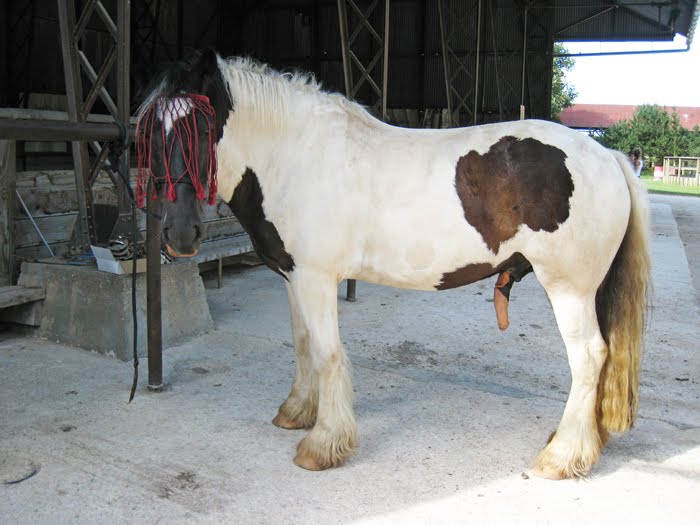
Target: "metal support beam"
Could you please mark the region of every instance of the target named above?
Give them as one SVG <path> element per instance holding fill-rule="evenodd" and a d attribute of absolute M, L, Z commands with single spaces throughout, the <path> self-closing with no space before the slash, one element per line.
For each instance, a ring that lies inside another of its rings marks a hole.
<path fill-rule="evenodd" d="M 70 121 L 74 123 L 84 123 L 86 114 L 83 109 L 82 100 L 82 86 L 77 45 L 79 40 L 75 34 L 76 26 L 75 4 L 71 1 L 57 0 L 57 4 L 59 20 L 61 48 L 63 60 L 68 112 Z M 92 208 L 92 190 L 87 184 L 90 171 L 87 143 L 83 141 L 72 141 L 72 148 L 79 214 L 74 233 L 74 243 L 79 247 L 85 247 L 96 239 L 96 233 Z"/>
<path fill-rule="evenodd" d="M 130 0 L 119 0 L 117 10 L 116 68 L 117 78 L 117 109 L 116 120 L 123 126 L 128 126 L 130 117 L 130 38 L 131 4 Z M 131 202 L 128 196 L 129 189 L 121 179 L 117 184 L 118 214 L 118 219 L 112 233 L 112 237 L 123 235 L 131 236 L 132 231 L 131 224 Z M 129 151 L 128 144 L 123 144 L 119 161 L 119 169 L 127 181 L 129 180 Z M 133 239 L 134 244 L 139 239 Z"/>
<path fill-rule="evenodd" d="M 387 89 L 388 81 L 390 13 L 390 0 L 384 0 L 384 9 L 381 14 L 377 9 L 379 1 L 373 0 L 364 11 L 354 0 L 338 0 L 338 9 L 346 93 L 349 98 L 356 99 L 359 91 L 365 85 L 370 86 L 370 100 L 363 100 L 379 118 L 386 120 Z M 371 56 L 365 57 L 358 55 L 357 46 L 359 36 L 367 33 L 373 43 Z M 381 60 L 382 65 L 379 75 L 374 71 Z M 379 33 L 379 28 L 374 26 L 382 25 L 382 34 Z M 354 76 L 354 71 L 358 71 L 358 76 Z"/>
<path fill-rule="evenodd" d="M 89 128 L 83 125 L 98 97 L 110 112 L 118 130 L 128 130 L 130 114 L 130 44 L 131 0 L 116 0 L 116 23 L 101 0 L 93 0 L 84 3 L 83 10 L 78 18 L 73 1 L 57 0 L 61 46 L 63 58 L 69 120 L 75 127 L 74 132 L 82 136 L 72 142 L 72 148 L 79 209 L 79 216 L 74 234 L 74 251 L 81 251 L 89 244 L 96 242 L 96 230 L 92 208 L 92 183 L 110 152 L 110 144 L 99 144 L 93 141 L 103 139 L 99 136 L 89 136 Z M 90 63 L 87 52 L 82 48 L 85 34 L 91 21 L 100 22 L 107 30 L 103 33 L 111 42 L 97 69 Z M 131 232 L 130 206 L 126 184 L 117 177 L 113 179 L 116 183 L 119 217 L 112 236 Z M 129 178 L 129 151 L 122 131 L 111 139 L 118 148 L 118 167 L 125 180 Z M 116 76 L 116 99 L 107 89 L 107 80 Z M 82 89 L 83 80 L 81 73 L 93 84 L 84 98 Z M 88 149 L 90 143 L 96 154 L 96 164 L 91 167 Z"/>
<path fill-rule="evenodd" d="M 80 122 L 36 118 L 26 119 L 2 118 L 0 115 L 0 139 L 26 140 L 37 141 L 112 141 L 120 139 L 122 135 L 122 128 L 114 123 Z M 132 138 L 136 132 L 132 127 L 128 132 Z"/>
<path fill-rule="evenodd" d="M 377 9 L 380 0 L 374 0 L 363 10 L 355 0 L 338 0 L 338 12 L 346 96 L 355 100 L 364 84 L 370 87 L 369 100 L 362 100 L 376 116 L 386 121 L 387 117 L 387 104 L 388 82 L 390 14 L 390 0 L 384 0 L 383 20 Z M 358 38 L 362 34 L 368 34 L 373 44 L 371 57 L 359 57 L 356 49 Z M 346 301 L 356 301 L 356 281 L 350 278 L 347 282 Z M 374 71 L 381 59 L 382 66 L 379 75 Z M 382 25 L 382 34 L 376 26 Z M 358 71 L 358 77 L 353 74 L 354 70 Z"/>
<path fill-rule="evenodd" d="M 522 121 L 525 117 L 525 86 L 526 74 L 527 42 L 528 20 L 528 7 L 524 7 L 523 24 L 523 36 L 522 59 L 521 82 L 520 105 L 520 118 Z"/>
<path fill-rule="evenodd" d="M 122 177 L 112 177 L 117 190 L 118 210 L 119 216 L 111 236 L 123 235 L 130 238 L 135 236 L 133 203 L 129 197 L 129 143 L 131 57 L 130 38 L 131 16 L 131 0 L 116 0 L 116 24 L 100 0 L 85 2 L 83 11 L 77 22 L 74 1 L 57 0 L 68 106 L 69 123 L 54 123 L 66 133 L 65 124 L 73 125 L 72 132 L 84 139 L 73 141 L 73 155 L 79 207 L 79 218 L 76 239 L 79 248 L 96 242 L 96 232 L 92 210 L 92 183 L 110 151 L 119 157 L 110 159 L 111 167 L 116 169 Z M 149 244 L 147 286 L 148 353 L 149 357 L 149 386 L 159 390 L 162 383 L 162 348 L 161 325 L 159 225 L 149 216 Z M 96 69 L 91 65 L 81 43 L 90 21 L 96 18 L 107 28 L 106 34 L 111 40 L 111 45 L 102 60 L 102 66 Z M 112 126 L 103 124 L 99 130 L 94 128 L 98 124 L 87 124 L 85 120 L 99 96 L 114 118 Z M 107 90 L 106 82 L 116 67 L 116 101 Z M 87 96 L 83 99 L 81 70 L 92 84 Z M 88 140 L 96 153 L 96 165 L 91 170 L 88 154 Z M 113 143 L 99 144 L 93 141 L 106 137 L 97 131 L 108 133 Z M 138 238 L 131 238 L 134 250 L 138 248 Z M 116 127 L 117 137 L 112 136 Z"/>
<path fill-rule="evenodd" d="M 478 85 L 480 81 L 480 60 L 482 0 L 474 0 L 467 2 L 460 0 L 438 0 L 438 10 L 448 112 L 448 126 L 458 126 L 478 123 Z M 471 40 L 468 35 L 474 35 Z"/>

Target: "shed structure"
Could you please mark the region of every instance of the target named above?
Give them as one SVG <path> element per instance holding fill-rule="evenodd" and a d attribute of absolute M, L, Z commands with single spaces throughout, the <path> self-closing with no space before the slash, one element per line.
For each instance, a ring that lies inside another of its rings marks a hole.
<path fill-rule="evenodd" d="M 5 3 L 0 13 L 4 39 L 0 60 L 0 138 L 16 140 L 16 171 L 73 166 L 78 179 L 76 233 L 69 240 L 54 232 L 47 240 L 57 255 L 108 234 L 111 227 L 95 223 L 114 220 L 94 211 L 93 187 L 114 148 L 102 147 L 119 136 L 119 127 L 102 128 L 102 138 L 93 126 L 68 148 L 66 131 L 50 134 L 44 121 L 42 134 L 24 119 L 63 119 L 79 123 L 104 121 L 126 123 L 141 101 L 157 64 L 181 58 L 189 48 L 213 47 L 223 55 L 248 55 L 281 69 L 298 68 L 313 72 L 327 89 L 343 92 L 374 110 L 377 115 L 399 125 L 438 127 L 478 124 L 524 118 L 550 118 L 553 42 L 572 40 L 672 40 L 676 34 L 687 36 L 690 45 L 698 18 L 697 0 L 334 0 L 200 0 L 196 2 L 149 0 L 19 0 Z M 23 246 L 31 235 L 21 235 L 15 248 L 23 258 L 35 256 L 43 245 L 34 237 L 34 246 Z M 127 199 L 118 191 L 119 215 L 126 223 Z M 38 145 L 26 137 L 53 140 L 51 144 Z M 7 258 L 12 254 L 4 254 L 1 273 L 7 275 Z M 40 215 L 46 210 L 28 207 Z M 70 213 L 61 208 L 50 213 Z"/>
<path fill-rule="evenodd" d="M 342 91 L 370 108 L 380 117 L 399 125 L 438 127 L 479 124 L 523 118 L 550 118 L 553 42 L 577 40 L 671 41 L 676 34 L 685 35 L 690 46 L 700 13 L 697 0 L 240 0 L 233 2 L 222 0 L 15 0 L 0 7 L 1 46 L 0 59 L 0 285 L 14 283 L 19 261 L 47 257 L 46 249 L 58 257 L 131 231 L 132 218 L 128 194 L 132 147 L 126 147 L 133 116 L 157 64 L 181 58 L 190 48 L 214 47 L 223 55 L 248 55 L 279 68 L 299 68 L 313 72 L 328 90 Z M 213 215 L 210 236 L 240 234 L 234 217 Z M 75 185 L 57 189 L 62 178 L 37 169 L 68 167 Z M 41 197 L 37 184 L 62 191 L 62 198 Z M 158 247 L 150 247 L 154 259 Z"/>

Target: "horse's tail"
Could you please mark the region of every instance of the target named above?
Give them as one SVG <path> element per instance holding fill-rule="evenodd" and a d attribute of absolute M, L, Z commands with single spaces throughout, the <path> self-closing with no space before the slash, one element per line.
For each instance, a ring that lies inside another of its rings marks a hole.
<path fill-rule="evenodd" d="M 613 152 L 625 176 L 631 200 L 630 215 L 625 235 L 606 277 L 599 288 L 596 297 L 596 310 L 601 331 L 608 348 L 608 354 L 599 379 L 597 398 L 597 418 L 601 436 L 605 441 L 608 432 L 622 432 L 631 428 L 635 420 L 638 407 L 638 393 L 640 360 L 648 301 L 651 290 L 651 267 L 649 249 L 649 215 L 646 189 L 634 174 L 627 158 L 619 152 Z"/>

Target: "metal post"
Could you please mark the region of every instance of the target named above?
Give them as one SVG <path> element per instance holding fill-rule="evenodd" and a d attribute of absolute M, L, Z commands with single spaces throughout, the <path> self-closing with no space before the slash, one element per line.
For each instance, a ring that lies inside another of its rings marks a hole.
<path fill-rule="evenodd" d="M 501 91 L 500 82 L 500 75 L 498 63 L 498 52 L 496 42 L 496 32 L 493 17 L 493 7 L 491 2 L 489 2 L 489 15 L 492 39 L 492 43 L 494 58 L 495 74 L 499 115 L 499 121 L 503 121 L 503 112 Z"/>
<path fill-rule="evenodd" d="M 474 126 L 478 123 L 477 119 L 478 113 L 478 101 L 480 74 L 480 68 L 481 24 L 482 1 L 478 0 L 477 28 L 476 47 L 475 72 L 474 89 L 473 119 Z"/>
<path fill-rule="evenodd" d="M 521 82 L 521 89 L 520 112 L 520 117 L 522 121 L 524 119 L 525 111 L 524 99 L 526 66 L 527 40 L 528 12 L 528 7 L 524 7 L 523 39 L 522 61 Z"/>
<path fill-rule="evenodd" d="M 447 39 L 444 20 L 443 0 L 438 0 L 439 22 L 442 54 L 444 75 L 448 114 L 447 123 L 448 127 L 453 126 L 453 109 L 451 89 L 449 64 L 447 43 Z"/>
<path fill-rule="evenodd" d="M 385 122 L 387 118 L 387 103 L 388 81 L 389 51 L 389 40 L 390 18 L 390 0 L 385 0 L 384 22 L 383 47 L 383 62 L 382 83 L 381 106 L 381 117 Z"/>
<path fill-rule="evenodd" d="M 160 199 L 147 201 L 148 214 L 146 219 L 147 237 L 147 327 L 148 349 L 148 389 L 152 391 L 161 391 L 163 386 L 162 377 L 162 321 L 161 314 L 162 308 L 161 285 L 161 223 L 160 219 L 161 211 L 161 204 Z"/>
<path fill-rule="evenodd" d="M 338 0 L 339 25 L 340 29 L 341 47 L 343 63 L 344 77 L 346 95 L 349 97 L 352 95 L 352 72 L 349 55 L 348 30 L 345 0 Z"/>

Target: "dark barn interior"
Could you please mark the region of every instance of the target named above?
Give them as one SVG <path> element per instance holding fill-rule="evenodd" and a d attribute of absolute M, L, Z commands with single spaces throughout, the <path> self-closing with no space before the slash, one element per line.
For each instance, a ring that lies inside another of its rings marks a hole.
<path fill-rule="evenodd" d="M 672 40 L 675 34 L 689 35 L 696 2 L 691 0 L 660 1 L 502 0 L 393 0 L 389 1 L 317 0 L 205 0 L 191 1 L 136 0 L 130 3 L 131 109 L 139 104 L 139 90 L 148 80 L 156 64 L 182 57 L 189 48 L 214 47 L 223 55 L 248 55 L 279 68 L 299 68 L 313 72 L 328 89 L 346 92 L 343 59 L 345 41 L 348 46 L 353 98 L 372 106 L 381 98 L 384 34 L 388 27 L 386 105 L 389 110 L 416 110 L 420 115 L 452 106 L 455 124 L 468 125 L 519 118 L 521 104 L 527 118 L 549 118 L 553 42 L 572 40 Z M 66 109 L 62 97 L 66 92 L 59 33 L 58 1 L 19 0 L 5 3 L 0 20 L 4 37 L 0 81 L 0 107 Z M 113 53 L 117 0 L 102 0 L 86 20 L 78 45 L 97 74 Z M 88 10 L 95 2 L 79 0 L 74 3 L 77 17 Z M 105 84 L 109 93 L 116 93 L 117 76 L 111 73 Z M 339 12 L 343 10 L 344 31 L 340 31 Z M 99 100 L 93 111 L 107 112 Z M 84 90 L 90 82 L 89 75 L 83 74 Z M 102 10 L 113 19 L 107 24 Z M 385 22 L 385 9 L 389 9 L 388 26 Z M 393 120 L 403 121 L 398 112 Z"/>
<path fill-rule="evenodd" d="M 379 117 L 396 125 L 418 127 L 452 127 L 528 118 L 550 119 L 553 44 L 560 41 L 601 40 L 670 41 L 678 34 L 686 36 L 689 47 L 699 17 L 697 0 L 232 0 L 12 0 L 0 6 L 0 173 L 0 277 L 4 283 L 15 283 L 22 261 L 82 252 L 91 244 L 107 242 L 111 235 L 129 230 L 130 206 L 124 181 L 135 164 L 133 141 L 135 111 L 159 64 L 179 59 L 193 48 L 214 47 L 222 56 L 247 55 L 281 69 L 300 69 L 313 72 L 327 90 L 339 91 L 364 104 Z M 207 240 L 217 241 L 243 234 L 236 220 L 224 208 L 218 208 L 208 224 Z M 225 246 L 211 257 L 219 260 L 233 251 Z M 123 148 L 128 128 L 132 137 L 131 147 Z M 140 216 L 139 228 L 146 229 Z"/>

